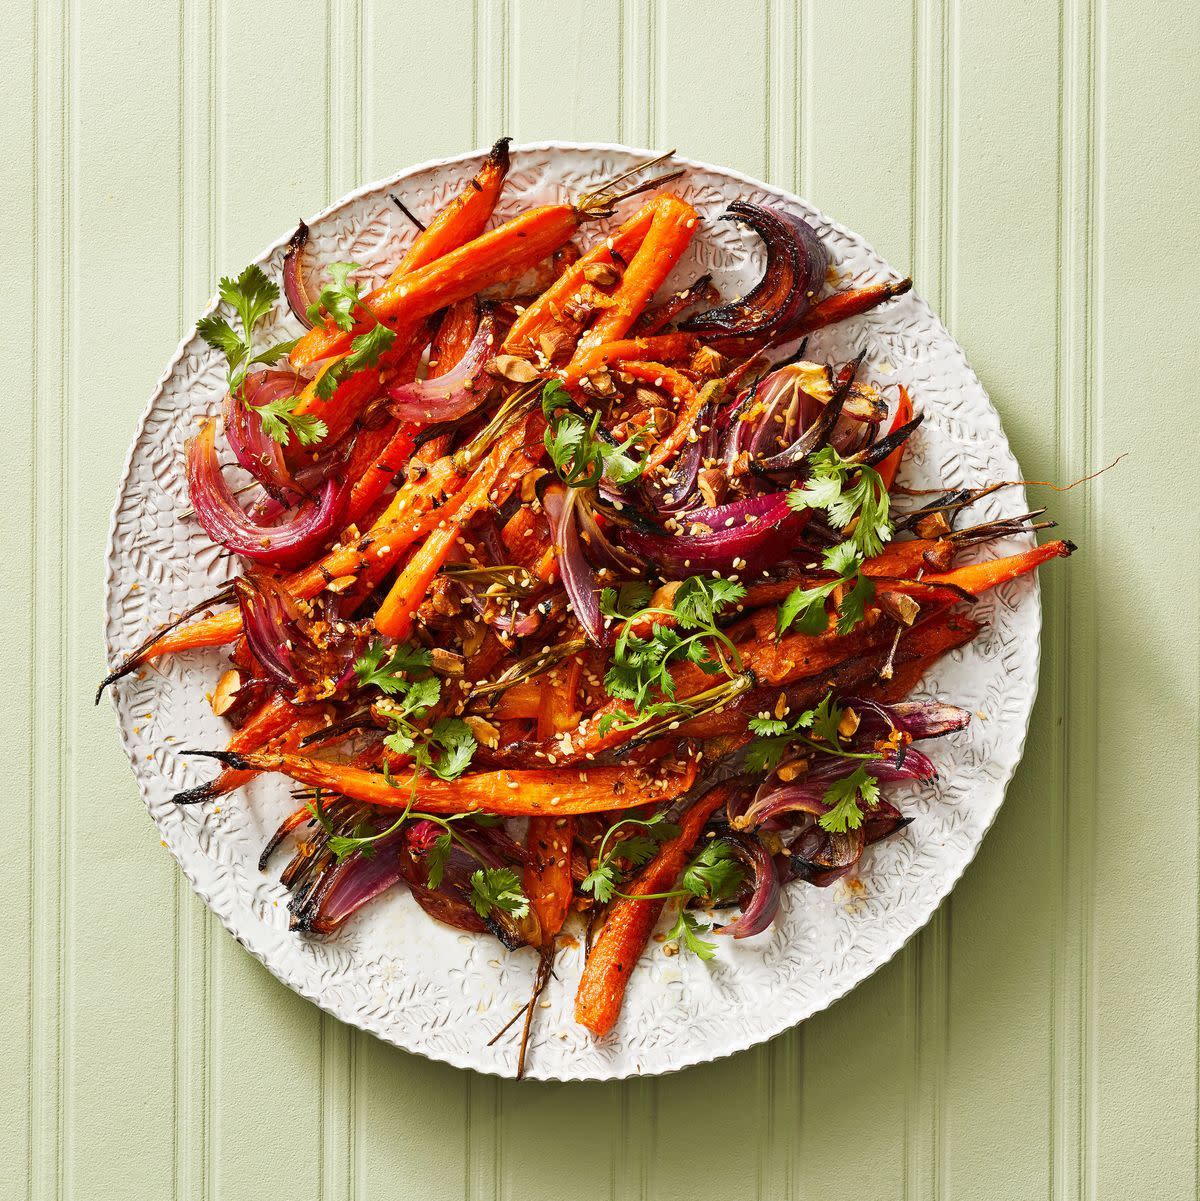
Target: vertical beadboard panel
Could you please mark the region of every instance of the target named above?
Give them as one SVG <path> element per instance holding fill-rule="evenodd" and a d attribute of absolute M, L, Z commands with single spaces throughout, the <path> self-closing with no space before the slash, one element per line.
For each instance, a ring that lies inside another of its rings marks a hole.
<path fill-rule="evenodd" d="M 259 7 L 214 0 L 211 52 L 214 93 L 210 100 L 213 228 L 211 294 L 216 275 L 237 272 L 268 241 L 352 185 L 357 173 L 358 54 L 353 3 L 328 8 L 316 0 L 290 5 L 287 24 L 305 35 L 287 37 L 287 69 L 263 84 L 264 49 L 280 34 L 279 16 Z M 208 1186 L 214 1196 L 248 1196 L 264 1177 L 264 1131 L 270 1131 L 270 1187 L 297 1196 L 349 1197 L 352 1171 L 347 1096 L 351 1033 L 284 988 L 218 927 L 211 932 L 208 959 Z"/>
<path fill-rule="evenodd" d="M 1200 679 L 1197 538 L 1189 513 L 1198 475 L 1189 435 L 1198 407 L 1191 397 L 1182 420 L 1160 411 L 1144 382 L 1145 365 L 1163 379 L 1194 379 L 1199 363 L 1188 296 L 1200 271 L 1197 243 L 1200 104 L 1194 70 L 1200 51 L 1200 26 L 1194 6 L 1181 0 L 1156 6 L 1153 26 L 1143 26 L 1130 6 L 1100 0 L 1096 31 L 1094 142 L 1096 262 L 1092 280 L 1096 311 L 1094 445 L 1099 462 L 1129 451 L 1118 472 L 1096 481 L 1094 530 L 1104 541 L 1093 567 L 1096 630 L 1095 857 L 1091 947 L 1094 1038 L 1090 1041 L 1088 1190 L 1096 1197 L 1196 1195 L 1197 871 L 1197 684 Z M 1128 852 L 1131 819 L 1136 823 L 1138 851 Z M 1148 267 L 1152 300 L 1144 300 Z"/>
<path fill-rule="evenodd" d="M 39 632 L 36 587 L 40 546 L 35 461 L 37 406 L 51 395 L 41 375 L 36 336 L 8 341 L 11 376 L 26 385 L 25 399 L 6 411 L 0 449 L 0 502 L 7 519 L 0 527 L 0 546 L 11 572 L 5 590 L 8 603 L 0 609 L 0 645 L 26 647 L 27 654 L 9 664 L 9 686 L 0 697 L 0 721 L 8 736 L 10 751 L 6 790 L 27 813 L 24 821 L 10 823 L 11 930 L 26 932 L 0 958 L 0 1002 L 9 1024 L 9 1052 L 0 1063 L 0 1093 L 5 1099 L 9 1119 L 0 1124 L 0 1195 L 23 1197 L 34 1148 L 41 1142 L 38 1071 L 44 1066 L 39 1030 L 42 1021 L 37 992 L 45 915 L 36 891 L 43 881 L 34 830 L 44 811 L 30 806 L 39 772 L 37 756 L 43 745 L 34 737 L 40 715 L 35 695 L 41 684 L 34 655 Z M 38 24 L 30 10 L 23 20 L 13 21 L 0 48 L 0 102 L 8 118 L 0 124 L 0 159 L 27 185 L 0 190 L 0 257 L 10 268 L 0 279 L 0 302 L 8 312 L 32 308 L 34 330 L 40 333 L 39 262 L 35 243 L 42 183 L 41 156 L 44 143 L 42 64 L 36 55 Z"/>
<path fill-rule="evenodd" d="M 63 874 L 64 1029 L 61 1050 L 64 1197 L 98 1197 L 130 1191 L 168 1196 L 172 1190 L 174 1134 L 170 1105 L 175 1019 L 169 995 L 175 969 L 169 933 L 146 939 L 143 914 L 171 911 L 176 870 L 128 781 L 127 769 L 111 740 L 111 712 L 87 703 L 99 665 L 97 596 L 101 588 L 109 499 L 95 484 L 96 458 L 120 462 L 132 423 L 162 366 L 161 348 L 176 339 L 176 204 L 177 82 L 166 70 L 148 77 L 137 90 L 120 86 L 147 62 L 175 63 L 178 44 L 177 21 L 141 21 L 139 6 L 119 2 L 102 8 L 72 4 L 64 45 L 68 93 L 64 127 L 69 145 L 62 277 L 65 294 L 62 414 L 66 475 L 63 483 L 61 696 L 67 709 L 60 795 L 67 822 Z M 137 314 L 102 305 L 124 332 L 92 319 L 116 282 L 136 276 Z M 145 275 L 139 266 L 154 246 L 164 269 Z M 137 1145 L 142 1153 L 127 1160 L 112 1154 L 112 1147 Z"/>
<path fill-rule="evenodd" d="M 1025 760 L 981 856 L 954 892 L 949 1035 L 945 1088 L 946 1190 L 954 1197 L 987 1197 L 989 1165 L 1007 1163 L 1006 1186 L 1014 1196 L 1046 1195 L 1050 1187 L 1051 1127 L 1047 1103 L 1030 1105 L 1029 1097 L 1048 1098 L 1054 1074 L 1053 983 L 1064 845 L 1064 745 L 1051 717 L 1064 697 L 1058 681 L 1065 662 L 1059 620 L 1066 609 L 1065 572 L 1045 572 L 1047 616 L 1042 696 L 1034 715 Z M 1060 43 L 1059 13 L 1049 5 L 1019 10 L 975 8 L 959 21 L 956 42 L 960 71 L 955 72 L 957 117 L 950 187 L 956 202 L 943 316 L 964 344 L 1000 411 L 1022 467 L 1031 478 L 1069 480 L 1087 472 L 1085 464 L 1065 461 L 1060 437 L 1046 438 L 1057 404 L 1059 213 L 1055 204 L 1031 202 L 1033 197 L 1057 197 L 1060 171 L 1058 111 Z M 1069 497 L 1034 489 L 1031 504 L 1048 504 L 1071 532 Z M 988 969 L 999 963 L 1020 968 L 1004 976 Z"/>

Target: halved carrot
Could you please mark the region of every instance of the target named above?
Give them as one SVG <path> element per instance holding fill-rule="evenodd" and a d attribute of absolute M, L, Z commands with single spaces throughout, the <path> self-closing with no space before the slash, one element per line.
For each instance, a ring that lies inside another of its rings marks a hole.
<path fill-rule="evenodd" d="M 518 451 L 527 438 L 527 427 L 545 425 L 538 414 L 524 423 L 517 423 L 504 435 L 472 475 L 470 487 L 463 492 L 452 513 L 441 511 L 443 515 L 420 548 L 403 568 L 375 615 L 374 622 L 380 633 L 397 640 L 405 639 L 411 630 L 414 616 L 431 582 L 443 565 L 466 524 L 491 503 L 500 503 L 501 497 L 493 495 L 502 476 L 507 473 L 510 479 L 510 491 L 533 464 Z"/>
<path fill-rule="evenodd" d="M 886 490 L 890 490 L 895 481 L 905 450 L 905 444 L 901 444 L 876 467 Z M 903 385 L 899 385 L 899 398 L 896 412 L 888 433 L 894 433 L 913 418 L 913 406 L 907 390 Z"/>
<path fill-rule="evenodd" d="M 530 819 L 524 844 L 531 857 L 523 873 L 523 889 L 538 920 L 542 945 L 549 945 L 561 929 L 573 896 L 573 883 L 571 869 L 574 835 L 574 820 L 570 817 L 535 817 Z"/>
<path fill-rule="evenodd" d="M 896 281 L 886 281 L 833 294 L 817 303 L 781 335 L 780 340 L 787 341 L 826 326 L 866 312 L 893 298 L 907 293 L 912 288 L 912 279 L 906 278 Z"/>
<path fill-rule="evenodd" d="M 666 904 L 662 899 L 643 900 L 639 898 L 672 890 L 687 863 L 688 857 L 709 818 L 727 801 L 732 787 L 727 784 L 716 786 L 695 802 L 679 821 L 680 833 L 662 846 L 626 890 L 632 897 L 619 897 L 610 904 L 604 926 L 594 944 L 583 969 L 575 1001 L 575 1019 L 599 1038 L 611 1031 L 619 1015 L 628 981 Z"/>
<path fill-rule="evenodd" d="M 1069 557 L 1077 547 L 1067 540 L 1054 540 L 1015 555 L 962 566 L 949 571 L 924 576 L 922 582 L 927 585 L 949 585 L 977 596 L 988 590 L 1034 570 L 1040 565 L 1056 557 Z"/>
<path fill-rule="evenodd" d="M 564 816 L 625 809 L 644 804 L 665 802 L 686 791 L 694 781 L 696 766 L 692 760 L 681 771 L 652 774 L 626 766 L 555 770 L 500 770 L 468 774 L 448 782 L 422 773 L 415 780 L 405 774 L 389 782 L 383 774 L 356 767 L 278 751 L 239 754 L 218 751 L 202 753 L 238 770 L 278 772 L 304 784 L 372 804 L 395 809 L 407 808 L 411 796 L 415 809 L 440 815 L 479 812 L 515 817 Z"/>
<path fill-rule="evenodd" d="M 537 348 L 537 337 L 559 322 L 564 305 L 585 283 L 587 269 L 600 265 L 610 265 L 618 260 L 622 265 L 631 259 L 650 228 L 656 208 L 656 200 L 650 200 L 605 239 L 591 248 L 563 271 L 560 277 L 521 313 L 506 337 L 503 349 L 511 353 L 526 353 Z"/>
<path fill-rule="evenodd" d="M 690 439 L 695 440 L 694 426 L 707 401 L 708 394 L 699 389 L 683 374 L 660 363 L 635 361 L 622 363 L 619 369 L 622 374 L 650 383 L 657 388 L 663 388 L 671 394 L 678 406 L 676 421 L 670 432 L 651 451 L 646 459 L 645 472 L 652 472 L 664 465 Z"/>
<path fill-rule="evenodd" d="M 671 271 L 691 240 L 699 223 L 699 216 L 692 206 L 673 194 L 665 193 L 657 198 L 650 228 L 615 289 L 609 294 L 614 304 L 603 310 L 580 340 L 572 363 L 599 346 L 623 338 Z"/>
<path fill-rule="evenodd" d="M 699 346 L 699 341 L 693 334 L 672 333 L 621 339 L 599 345 L 577 357 L 563 371 L 564 382 L 569 386 L 577 384 L 582 377 L 599 368 L 622 368 L 623 364 L 641 360 L 671 361 L 689 358 Z"/>

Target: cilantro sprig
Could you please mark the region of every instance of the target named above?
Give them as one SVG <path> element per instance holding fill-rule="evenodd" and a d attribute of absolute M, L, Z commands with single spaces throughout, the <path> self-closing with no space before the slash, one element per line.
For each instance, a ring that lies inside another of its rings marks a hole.
<path fill-rule="evenodd" d="M 645 461 L 627 453 L 638 443 L 640 435 L 636 433 L 620 444 L 613 444 L 598 435 L 601 415 L 598 411 L 589 419 L 578 410 L 566 389 L 558 381 L 550 381 L 542 390 L 542 408 L 548 424 L 544 437 L 545 448 L 559 478 L 570 487 L 580 488 L 596 487 L 605 477 L 614 485 L 628 485 L 642 475 Z"/>
<path fill-rule="evenodd" d="M 631 701 L 637 713 L 633 717 L 608 714 L 601 721 L 601 734 L 618 725 L 634 725 L 654 719 L 668 719 L 694 715 L 698 706 L 715 700 L 706 693 L 677 702 L 672 666 L 689 661 L 709 675 L 725 674 L 729 681 L 740 688 L 746 677 L 740 675 L 741 659 L 735 645 L 716 624 L 723 612 L 744 598 L 745 587 L 722 577 L 693 576 L 681 582 L 674 595 L 671 609 L 649 605 L 629 614 L 620 593 L 608 587 L 600 593 L 600 613 L 611 619 L 623 619 L 624 626 L 615 643 L 612 658 L 604 680 L 607 693 L 616 699 Z M 674 625 L 654 621 L 647 636 L 634 632 L 653 618 L 673 619 Z"/>
<path fill-rule="evenodd" d="M 411 756 L 416 766 L 444 780 L 456 779 L 469 766 L 477 749 L 477 742 L 466 723 L 460 718 L 442 717 L 427 729 L 419 723 L 441 699 L 441 681 L 436 675 L 425 674 L 431 662 L 431 653 L 426 649 L 407 643 L 389 649 L 376 639 L 356 660 L 354 670 L 361 686 L 377 688 L 385 697 L 376 704 L 377 711 L 392 723 L 392 731 L 384 740 L 384 745 L 397 754 Z"/>
<path fill-rule="evenodd" d="M 348 332 L 354 325 L 353 312 L 360 300 L 360 291 L 357 285 L 349 282 L 349 276 L 355 271 L 361 269 L 360 264 L 349 262 L 337 262 L 329 265 L 327 269 L 334 282 L 324 285 L 316 301 L 308 307 L 307 316 L 313 324 L 320 322 L 324 313 L 341 329 Z"/>
<path fill-rule="evenodd" d="M 251 264 L 237 278 L 223 277 L 219 284 L 219 297 L 234 310 L 241 332 L 217 312 L 198 321 L 197 330 L 206 342 L 225 355 L 227 362 L 227 385 L 232 396 L 245 405 L 243 387 L 249 368 L 255 364 L 273 365 L 294 347 L 296 340 L 287 341 L 256 349 L 254 343 L 255 326 L 267 315 L 280 294 L 278 288 L 257 265 Z M 282 397 L 264 406 L 248 406 L 261 415 L 264 433 L 282 445 L 287 445 L 291 435 L 295 435 L 302 445 L 312 445 L 327 434 L 325 423 L 309 415 L 294 413 L 299 397 Z"/>
<path fill-rule="evenodd" d="M 860 572 L 865 559 L 878 555 L 893 533 L 888 492 L 877 470 L 841 456 L 837 450 L 828 446 L 812 456 L 809 476 L 802 488 L 792 490 L 788 495 L 789 506 L 796 511 L 823 510 L 832 526 L 846 534 L 845 539 L 828 548 L 823 555 L 823 566 L 837 577 L 809 588 L 798 587 L 781 603 L 777 615 L 777 632 L 779 636 L 792 627 L 808 635 L 822 632 L 827 625 L 826 602 L 834 590 L 845 589 L 838 606 L 837 633 L 847 634 L 861 622 L 876 590 L 872 580 Z"/>
<path fill-rule="evenodd" d="M 823 830 L 840 833 L 860 827 L 863 819 L 863 806 L 874 809 L 879 799 L 879 786 L 864 764 L 886 758 L 882 752 L 859 752 L 848 749 L 839 731 L 845 710 L 836 703 L 831 692 L 814 708 L 803 712 L 793 719 L 756 716 L 747 723 L 755 737 L 747 748 L 746 763 L 749 770 L 755 772 L 773 772 L 789 747 L 796 746 L 845 759 L 859 761 L 851 774 L 832 783 L 821 799 L 829 809 L 817 819 Z"/>
<path fill-rule="evenodd" d="M 597 853 L 596 865 L 581 882 L 580 891 L 592 894 L 599 903 L 606 904 L 615 895 L 626 874 L 620 865 L 623 860 L 630 870 L 642 866 L 652 858 L 660 843 L 677 835 L 680 828 L 665 820 L 665 813 L 659 813 L 648 819 L 625 818 L 610 826 L 602 838 Z M 628 829 L 642 829 L 644 833 L 625 836 L 608 845 L 616 831 Z"/>
<path fill-rule="evenodd" d="M 476 870 L 471 877 L 471 903 L 480 917 L 486 918 L 494 907 L 514 918 L 524 917 L 529 911 L 529 901 L 515 872 L 506 867 L 486 867 Z"/>

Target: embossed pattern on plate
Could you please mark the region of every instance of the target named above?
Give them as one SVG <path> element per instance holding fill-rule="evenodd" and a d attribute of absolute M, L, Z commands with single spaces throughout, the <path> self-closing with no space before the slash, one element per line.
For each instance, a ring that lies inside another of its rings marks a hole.
<path fill-rule="evenodd" d="M 781 918 L 769 932 L 737 944 L 726 938 L 712 963 L 664 955 L 653 941 L 632 978 L 618 1030 L 597 1044 L 571 1018 L 581 950 L 564 948 L 534 1028 L 526 1075 L 546 1079 L 605 1079 L 667 1072 L 753 1046 L 823 1009 L 887 961 L 924 924 L 969 863 L 997 812 L 1021 752 L 1037 685 L 1040 608 L 1036 579 L 1027 577 L 998 589 L 974 608 L 985 628 L 974 644 L 943 659 L 919 692 L 960 703 L 979 715 L 964 733 L 929 744 L 941 780 L 888 792 L 914 821 L 905 834 L 866 852 L 862 891 L 791 886 Z M 233 935 L 287 985 L 341 1019 L 404 1048 L 479 1072 L 513 1075 L 516 1047 L 486 1041 L 529 996 L 533 952 L 505 953 L 493 940 L 469 937 L 432 922 L 400 891 L 367 908 L 330 942 L 309 941 L 288 931 L 285 890 L 277 883 L 278 860 L 265 876 L 256 869 L 260 846 L 289 806 L 286 782 L 262 779 L 214 807 L 178 809 L 169 802 L 175 791 L 209 777 L 211 764 L 179 756 L 177 747 L 222 747 L 229 733 L 204 700 L 216 677 L 218 654 L 176 656 L 114 686 L 113 693 L 121 734 L 145 803 L 190 883 Z M 183 341 L 150 400 L 128 457 L 112 521 L 107 567 L 106 640 L 111 661 L 126 653 L 157 625 L 216 591 L 233 566 L 196 526 L 175 517 L 187 505 L 182 447 L 201 415 L 216 413 L 223 390 L 224 362 L 194 334 Z M 912 292 L 883 309 L 812 337 L 811 356 L 849 357 L 864 345 L 871 379 L 906 385 L 926 417 L 901 479 L 912 487 L 962 486 L 1021 478 L 997 415 L 962 351 L 924 301 Z M 841 283 L 895 274 L 867 243 L 795 196 L 724 169 L 678 159 L 688 172 L 675 186 L 708 219 L 670 285 L 710 269 L 726 294 L 752 284 L 763 262 L 754 236 L 717 217 L 732 198 L 782 205 L 812 221 L 828 245 Z M 400 187 L 412 211 L 426 217 L 455 193 L 479 157 L 477 153 L 422 165 L 354 192 L 310 222 L 312 262 L 355 260 L 383 276 L 412 231 L 386 194 Z M 518 148 L 497 216 L 578 193 L 652 153 L 615 146 L 541 143 Z M 1013 487 L 977 505 L 979 520 L 1025 510 L 1023 489 Z M 277 280 L 287 236 L 256 260 Z M 987 554 L 1009 554 L 1033 542 L 1028 536 L 994 544 Z M 280 337 L 297 333 L 282 303 L 272 317 Z M 600 222 L 584 228 L 585 239 L 604 232 Z"/>

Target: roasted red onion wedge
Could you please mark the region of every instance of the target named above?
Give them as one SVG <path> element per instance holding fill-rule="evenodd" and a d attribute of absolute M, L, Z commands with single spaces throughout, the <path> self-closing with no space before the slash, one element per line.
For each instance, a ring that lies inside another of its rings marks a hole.
<path fill-rule="evenodd" d="M 750 897 L 743 906 L 743 913 L 731 922 L 716 929 L 716 933 L 739 939 L 753 936 L 766 930 L 774 920 L 778 912 L 781 896 L 780 884 L 774 861 L 770 853 L 757 837 L 731 831 L 723 835 L 724 840 L 732 846 L 737 856 L 747 868 L 751 879 L 752 889 Z"/>
<path fill-rule="evenodd" d="M 281 568 L 290 568 L 312 560 L 336 526 L 349 491 L 348 483 L 330 478 L 315 501 L 302 504 L 292 517 L 273 525 L 260 525 L 250 518 L 238 503 L 223 476 L 214 448 L 214 425 L 210 420 L 187 446 L 187 475 L 189 496 L 198 521 L 213 541 L 257 564 Z"/>
<path fill-rule="evenodd" d="M 711 570 L 726 572 L 756 572 L 777 561 L 793 548 L 810 514 L 791 510 L 784 491 L 750 498 L 715 508 L 695 510 L 678 518 L 685 531 L 677 536 L 645 532 L 631 528 L 622 531 L 622 542 L 636 553 L 677 578 Z"/>
<path fill-rule="evenodd" d="M 786 327 L 806 311 L 815 295 L 823 286 L 828 263 L 828 254 L 816 233 L 804 220 L 779 209 L 738 201 L 728 207 L 722 219 L 740 221 L 750 226 L 762 239 L 766 248 L 767 262 L 764 275 L 744 299 L 714 308 L 685 320 L 679 328 L 706 337 L 756 338 L 765 342 L 777 331 Z"/>
<path fill-rule="evenodd" d="M 288 249 L 285 255 L 282 272 L 284 296 L 294 317 L 307 329 L 312 327 L 313 323 L 307 313 L 313 301 L 309 294 L 304 275 L 304 253 L 309 235 L 309 227 L 301 220 L 296 230 L 289 241 Z"/>
<path fill-rule="evenodd" d="M 491 312 L 484 315 L 471 342 L 461 360 L 449 371 L 442 375 L 398 385 L 389 389 L 390 411 L 400 419 L 425 425 L 457 420 L 474 411 L 487 398 L 492 381 L 484 371 L 485 365 L 493 356 L 499 343 L 499 324 Z"/>
<path fill-rule="evenodd" d="M 595 571 L 585 556 L 575 517 L 579 491 L 556 481 L 541 489 L 541 499 L 550 523 L 554 546 L 564 587 L 575 615 L 590 640 L 597 646 L 606 645 L 607 637 L 599 604 L 599 582 Z"/>
<path fill-rule="evenodd" d="M 285 506 L 293 504 L 300 498 L 303 488 L 293 477 L 287 465 L 282 445 L 264 433 L 259 408 L 299 392 L 306 384 L 302 377 L 287 371 L 265 370 L 248 374 L 243 383 L 239 399 L 227 394 L 224 404 L 224 430 L 229 445 L 239 465 L 264 487 L 273 499 Z"/>

